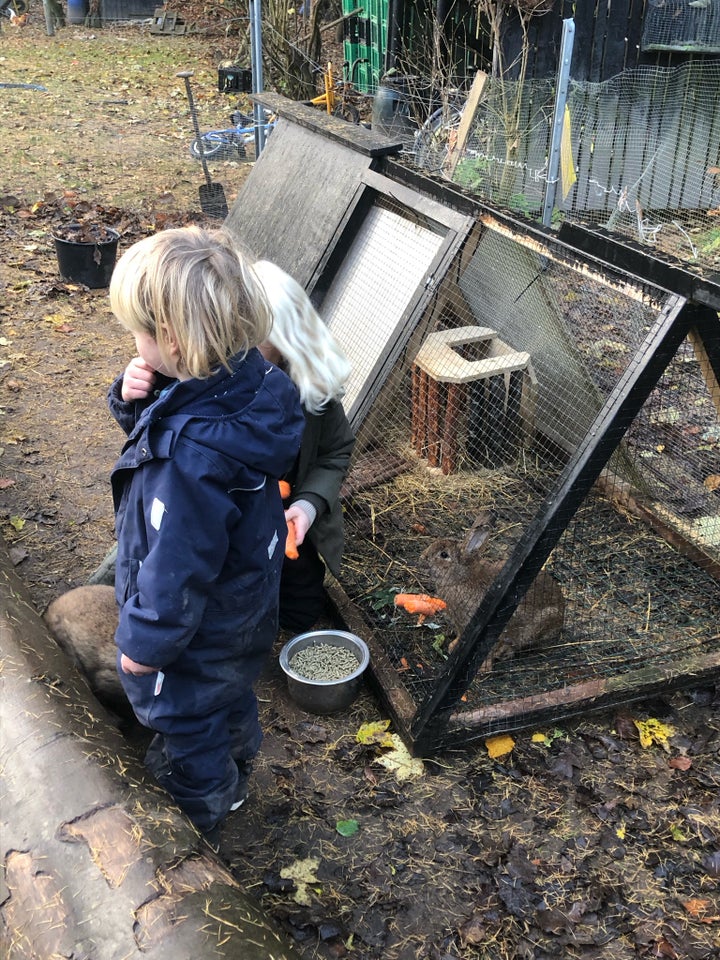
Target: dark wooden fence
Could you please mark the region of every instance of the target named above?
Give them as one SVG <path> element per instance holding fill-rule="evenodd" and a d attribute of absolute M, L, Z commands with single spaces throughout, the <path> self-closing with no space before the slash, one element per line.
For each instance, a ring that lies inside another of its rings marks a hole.
<path fill-rule="evenodd" d="M 720 52 L 720 5 L 714 0 L 706 7 L 694 7 L 685 0 L 668 0 L 660 7 L 655 0 L 578 0 L 556 0 L 550 13 L 532 18 L 529 31 L 530 53 L 528 79 L 554 77 L 558 64 L 563 20 L 575 19 L 575 45 L 571 73 L 574 79 L 601 82 L 638 65 L 675 66 L 688 60 Z M 489 33 L 478 20 L 476 5 L 466 0 L 390 0 L 388 16 L 400 26 L 389 31 L 389 44 L 398 43 L 415 59 L 423 55 L 422 42 L 430 35 L 433 17 L 444 24 L 445 37 L 458 73 L 473 73 L 477 68 L 491 70 L 492 51 Z M 522 46 L 522 33 L 518 12 L 507 7 L 503 32 L 504 60 L 509 64 L 516 60 Z M 515 79 L 511 70 L 507 79 Z"/>

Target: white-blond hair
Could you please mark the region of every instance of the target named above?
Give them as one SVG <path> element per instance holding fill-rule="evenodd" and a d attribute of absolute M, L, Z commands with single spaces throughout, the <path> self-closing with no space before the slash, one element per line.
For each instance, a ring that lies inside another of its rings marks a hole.
<path fill-rule="evenodd" d="M 162 358 L 169 356 L 171 342 L 177 345 L 177 366 L 191 377 L 205 379 L 223 366 L 230 370 L 230 360 L 237 355 L 242 356 L 266 339 L 272 322 L 269 306 L 262 287 L 249 262 L 237 247 L 230 233 L 221 228 L 208 230 L 195 226 L 165 230 L 140 240 L 127 250 L 119 260 L 112 275 L 109 292 L 112 311 L 125 328 L 134 333 L 147 333 L 156 340 Z"/>
<path fill-rule="evenodd" d="M 301 285 L 274 263 L 262 259 L 254 264 L 254 270 L 263 286 L 273 314 L 272 328 L 266 339 L 282 356 L 289 375 L 298 388 L 302 404 L 310 413 L 319 413 L 330 400 L 341 400 L 352 367 L 327 326 L 318 314 Z"/>

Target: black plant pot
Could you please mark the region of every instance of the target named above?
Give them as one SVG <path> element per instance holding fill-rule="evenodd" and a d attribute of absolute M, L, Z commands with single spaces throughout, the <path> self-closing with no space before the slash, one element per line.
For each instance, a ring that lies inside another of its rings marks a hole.
<path fill-rule="evenodd" d="M 82 284 L 90 288 L 108 288 L 116 260 L 118 243 L 120 235 L 116 230 L 108 227 L 91 227 L 72 224 L 55 233 L 53 237 L 55 244 L 60 275 L 66 281 Z"/>

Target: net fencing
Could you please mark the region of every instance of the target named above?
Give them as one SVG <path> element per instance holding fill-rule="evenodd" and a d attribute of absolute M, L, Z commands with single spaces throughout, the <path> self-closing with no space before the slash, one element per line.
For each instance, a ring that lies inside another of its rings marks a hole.
<path fill-rule="evenodd" d="M 652 362 L 651 334 L 672 307 L 667 294 L 618 273 L 593 273 L 586 264 L 569 262 L 552 243 L 541 251 L 526 237 L 488 218 L 468 242 L 410 321 L 409 294 L 440 249 L 442 230 L 426 218 L 411 215 L 392 199 L 380 198 L 357 235 L 322 304 L 321 311 L 352 360 L 357 376 L 346 398 L 346 409 L 359 427 L 357 453 L 343 492 L 347 540 L 341 587 L 360 616 L 365 637 L 372 630 L 416 711 L 422 711 L 437 694 L 462 634 L 532 530 L 561 520 L 550 518 L 551 503 L 569 495 L 568 476 L 633 367 Z M 644 403 L 639 403 L 624 436 L 543 563 L 521 585 L 506 592 L 495 614 L 507 618 L 495 647 L 468 663 L 467 688 L 447 724 L 461 738 L 527 725 L 528 717 L 544 709 L 557 716 L 578 711 L 589 691 L 600 697 L 615 686 L 620 700 L 652 676 L 680 676 L 688 664 L 718 657 L 720 543 L 718 385 L 708 370 L 703 344 L 691 335 L 682 344 Z M 446 606 L 402 605 L 405 593 L 442 600 Z"/>
<path fill-rule="evenodd" d="M 720 60 L 691 61 L 675 68 L 637 67 L 602 83 L 571 81 L 563 124 L 559 176 L 551 183 L 548 176 L 556 83 L 552 80 L 531 81 L 524 84 L 488 78 L 472 118 L 463 118 L 467 95 L 452 90 L 421 125 L 408 124 L 404 131 L 404 161 L 428 174 L 451 181 L 494 205 L 538 219 L 550 190 L 554 225 L 566 219 L 597 225 L 622 234 L 699 269 L 717 270 L 720 260 L 720 117 L 716 95 L 720 85 Z M 407 116 L 412 119 L 419 111 L 408 88 Z"/>

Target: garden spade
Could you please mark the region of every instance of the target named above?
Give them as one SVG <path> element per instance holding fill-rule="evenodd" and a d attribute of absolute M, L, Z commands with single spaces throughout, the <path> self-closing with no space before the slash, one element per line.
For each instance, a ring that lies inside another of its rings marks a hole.
<path fill-rule="evenodd" d="M 223 219 L 228 215 L 228 207 L 224 189 L 221 184 L 212 182 L 205 157 L 203 140 L 200 131 L 190 81 L 193 71 L 180 71 L 175 75 L 184 80 L 197 143 L 206 183 L 199 186 L 199 198 L 202 211 L 212 217 Z"/>

